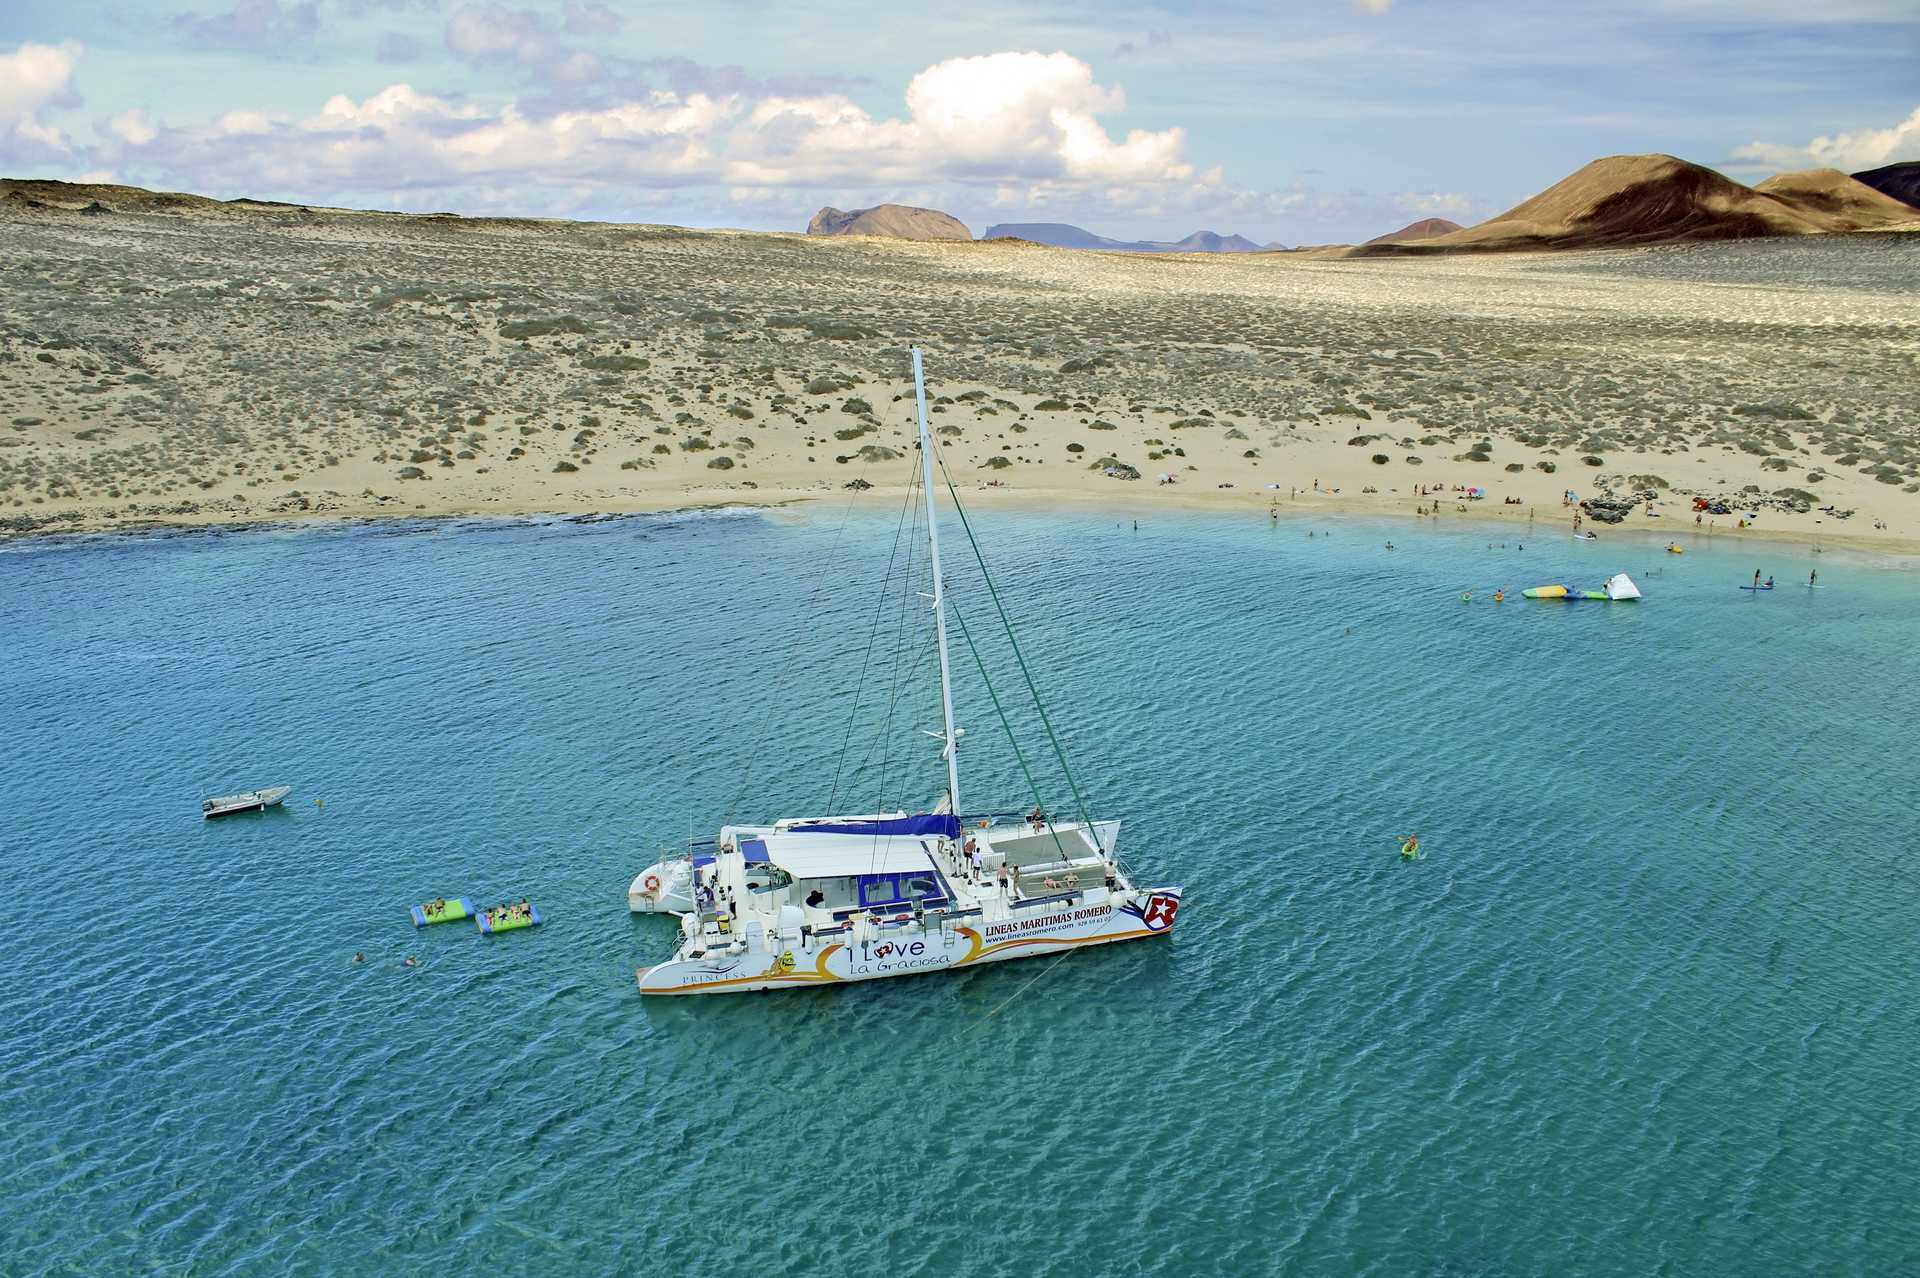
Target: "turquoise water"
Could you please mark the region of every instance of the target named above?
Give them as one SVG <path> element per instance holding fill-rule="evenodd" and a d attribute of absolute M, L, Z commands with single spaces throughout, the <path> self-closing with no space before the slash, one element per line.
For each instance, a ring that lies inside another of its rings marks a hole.
<path fill-rule="evenodd" d="M 1869 560 L 1700 541 L 1682 558 L 1621 537 L 1586 546 L 1545 530 L 1521 552 L 1450 527 L 1250 519 L 977 513 L 977 525 L 1095 810 L 1127 820 L 1121 850 L 1144 876 L 1188 888 L 1176 938 L 940 976 L 736 999 L 641 1000 L 632 970 L 668 951 L 672 922 L 626 914 L 627 880 L 690 827 L 820 808 L 889 805 L 937 793 L 933 700 L 916 678 L 883 722 L 898 651 L 917 672 L 927 653 L 872 606 L 894 536 L 892 515 L 821 510 L 576 522 L 443 524 L 19 543 L 0 549 L 0 825 L 14 925 L 0 939 L 10 993 L 0 1048 L 0 1265 L 7 1274 L 415 1274 L 478 1261 L 505 1272 L 1150 1273 L 1910 1273 L 1920 1262 L 1915 816 L 1920 580 Z M 968 805 L 1024 806 L 1027 794 L 961 649 Z M 410 903 L 452 893 L 539 903 L 547 926 L 499 938 L 407 924 Z M 1640 605 L 1460 602 L 1460 589 L 1599 579 L 1650 568 Z M 297 787 L 285 811 L 204 824 L 200 795 L 284 781 Z M 1735 591 L 1756 567 L 1798 583 L 1817 562 L 1822 590 Z M 955 595 L 981 632 L 980 591 L 956 572 Z M 1415 827 L 1429 857 L 1402 865 L 1394 838 Z"/>

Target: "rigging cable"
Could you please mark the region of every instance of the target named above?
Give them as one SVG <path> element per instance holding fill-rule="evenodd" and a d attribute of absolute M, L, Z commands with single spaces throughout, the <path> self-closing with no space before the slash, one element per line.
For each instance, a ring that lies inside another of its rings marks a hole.
<path fill-rule="evenodd" d="M 1023 678 L 1075 800 L 1080 819 L 1088 837 L 1104 858 L 1106 852 L 1090 819 L 1084 797 L 1074 777 L 1034 682 L 1004 607 L 1000 599 L 948 470 L 936 452 L 942 475 L 969 542 Z"/>

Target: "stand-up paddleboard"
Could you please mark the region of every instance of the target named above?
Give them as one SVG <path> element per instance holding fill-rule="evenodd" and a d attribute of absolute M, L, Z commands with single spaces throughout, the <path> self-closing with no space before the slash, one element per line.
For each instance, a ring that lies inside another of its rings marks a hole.
<path fill-rule="evenodd" d="M 1758 586 L 1746 585 L 1741 585 L 1738 589 L 1749 591 L 1771 591 L 1776 587 L 1769 585 Z"/>

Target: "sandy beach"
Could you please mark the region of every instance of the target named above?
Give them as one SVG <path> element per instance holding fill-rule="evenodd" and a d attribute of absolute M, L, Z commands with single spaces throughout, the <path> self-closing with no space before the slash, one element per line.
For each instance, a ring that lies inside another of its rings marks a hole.
<path fill-rule="evenodd" d="M 649 511 L 701 505 L 896 500 L 911 471 L 909 343 L 926 349 L 935 427 L 954 481 L 977 503 L 1098 502 L 1125 516 L 1195 504 L 1265 516 L 1406 515 L 1439 501 L 1437 517 L 1564 534 L 1573 522 L 1565 497 L 1656 495 L 1608 535 L 1745 536 L 1914 554 L 1920 547 L 1920 465 L 1909 391 L 1920 379 L 1920 273 L 1910 237 L 1861 235 L 1588 253 L 1342 261 L 1283 254 L 1137 257 L 998 243 L 915 243 L 614 225 L 375 214 L 158 197 L 128 189 L 9 184 L 0 202 L 0 528 L 11 534 L 322 518 Z M 1722 501 L 1731 513 L 1695 520 L 1694 497 Z"/>

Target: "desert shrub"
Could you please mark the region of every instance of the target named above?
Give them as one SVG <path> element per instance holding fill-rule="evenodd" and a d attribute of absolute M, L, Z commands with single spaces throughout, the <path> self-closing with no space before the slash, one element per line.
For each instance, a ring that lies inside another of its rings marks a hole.
<path fill-rule="evenodd" d="M 805 387 L 805 393 L 813 395 L 830 394 L 845 388 L 840 379 L 828 376 L 821 376 L 810 380 Z"/>
<path fill-rule="evenodd" d="M 1636 474 L 1629 476 L 1628 481 L 1629 486 L 1637 490 L 1666 490 L 1670 488 L 1670 484 L 1662 477 L 1651 474 Z"/>
<path fill-rule="evenodd" d="M 591 371 L 614 372 L 624 372 L 645 370 L 650 367 L 650 360 L 645 358 L 625 355 L 601 355 L 582 360 L 582 367 Z"/>
<path fill-rule="evenodd" d="M 898 460 L 904 455 L 901 451 L 884 445 L 870 444 L 861 448 L 856 455 L 863 461 L 871 463 Z"/>
<path fill-rule="evenodd" d="M 1503 469 L 1508 473 L 1521 473 L 1525 469 L 1524 464 L 1515 462 L 1506 464 Z"/>
<path fill-rule="evenodd" d="M 1406 464 L 1415 465 L 1423 465 L 1423 459 L 1417 455 L 1407 455 L 1402 459 Z"/>
<path fill-rule="evenodd" d="M 751 409 L 740 405 L 733 405 L 728 408 L 728 414 L 740 420 L 754 420 L 755 414 Z"/>
<path fill-rule="evenodd" d="M 752 451 L 757 445 L 752 437 L 743 435 L 735 438 L 730 445 L 737 450 L 744 451 Z"/>
<path fill-rule="evenodd" d="M 425 479 L 425 473 L 419 466 L 408 466 L 401 469 L 398 473 L 399 479 Z"/>
<path fill-rule="evenodd" d="M 982 468 L 998 470 L 1009 468 L 1014 464 L 1007 457 L 1000 455 L 995 455 L 982 464 Z"/>
<path fill-rule="evenodd" d="M 1209 427 L 1219 424 L 1209 415 L 1178 419 L 1168 424 L 1170 430 L 1178 430 Z"/>
<path fill-rule="evenodd" d="M 417 464 L 433 461 L 437 456 L 436 452 L 420 449 L 414 449 L 408 457 L 409 462 Z"/>
<path fill-rule="evenodd" d="M 1557 468 L 1556 463 L 1549 461 L 1539 461 L 1534 464 L 1537 469 L 1544 473 L 1551 474 L 1556 472 Z"/>
<path fill-rule="evenodd" d="M 1070 411 L 1072 406 L 1069 402 L 1056 398 L 1048 398 L 1042 400 L 1034 405 L 1034 411 Z"/>
<path fill-rule="evenodd" d="M 943 438 L 960 438 L 963 434 L 962 428 L 951 424 L 946 424 L 936 428 L 936 434 Z"/>
<path fill-rule="evenodd" d="M 1088 429 L 1099 431 L 1109 431 L 1116 430 L 1119 428 L 1114 424 L 1104 420 L 1095 420 L 1087 423 Z"/>
<path fill-rule="evenodd" d="M 873 410 L 871 404 L 862 398 L 850 397 L 841 404 L 842 411 L 852 414 L 871 414 Z"/>
<path fill-rule="evenodd" d="M 1070 453 L 1081 453 L 1085 451 L 1085 446 L 1077 442 L 1071 442 L 1066 447 L 1066 451 Z"/>
<path fill-rule="evenodd" d="M 1385 465 L 1389 463 L 1390 459 L 1386 454 L 1377 453 L 1372 455 L 1370 459 L 1374 464 L 1381 465 Z"/>
<path fill-rule="evenodd" d="M 620 470 L 635 470 L 645 468 L 650 468 L 654 465 L 650 460 L 642 458 L 634 458 L 620 462 Z"/>
<path fill-rule="evenodd" d="M 833 435 L 838 441 L 850 441 L 873 432 L 874 428 L 867 426 L 861 426 L 837 430 Z"/>
<path fill-rule="evenodd" d="M 561 460 L 552 469 L 552 473 L 573 473 L 578 471 L 579 467 L 571 461 Z"/>
<path fill-rule="evenodd" d="M 1583 464 L 1592 467 L 1599 467 L 1604 465 L 1604 461 L 1601 457 L 1592 455 L 1586 455 L 1580 459 Z"/>
<path fill-rule="evenodd" d="M 709 469 L 724 470 L 733 468 L 735 464 L 734 459 L 725 455 L 720 455 L 706 462 Z"/>
<path fill-rule="evenodd" d="M 563 333 L 584 335 L 590 331 L 585 322 L 578 317 L 570 314 L 553 317 L 503 322 L 498 328 L 502 338 L 517 339 L 558 335 Z"/>
<path fill-rule="evenodd" d="M 680 448 L 684 451 L 689 453 L 709 450 L 712 446 L 707 439 L 701 436 L 692 436 L 680 441 Z"/>
<path fill-rule="evenodd" d="M 1792 465 L 1785 459 L 1778 457 L 1767 457 L 1761 463 L 1761 468 L 1768 471 L 1783 472 L 1790 470 Z"/>
<path fill-rule="evenodd" d="M 1785 403 L 1755 403 L 1739 405 L 1731 410 L 1733 415 L 1747 417 L 1786 421 L 1803 421 L 1816 419 L 1814 414 L 1796 405 Z"/>

